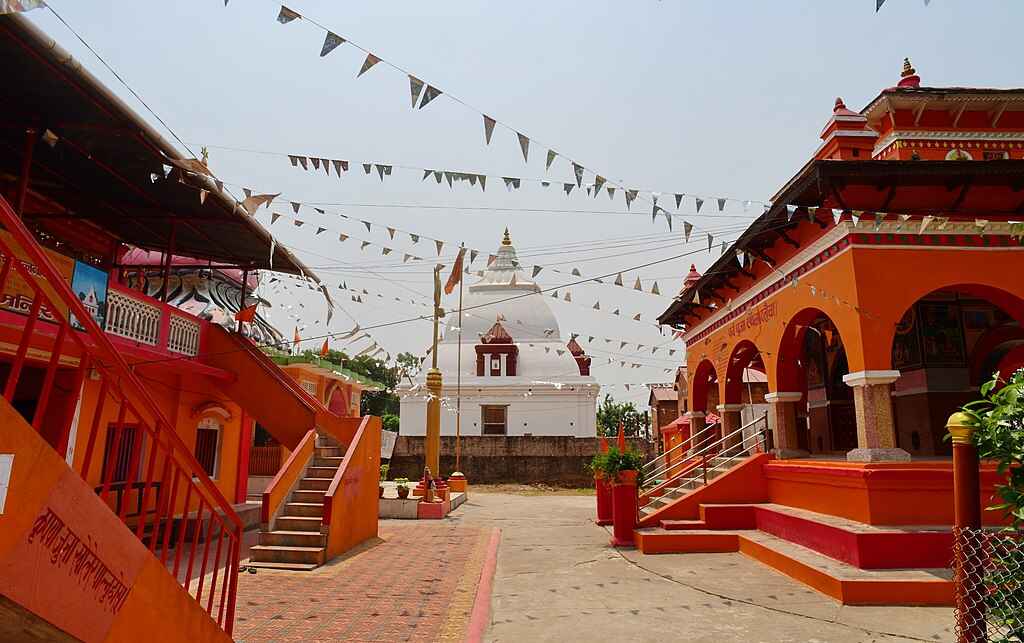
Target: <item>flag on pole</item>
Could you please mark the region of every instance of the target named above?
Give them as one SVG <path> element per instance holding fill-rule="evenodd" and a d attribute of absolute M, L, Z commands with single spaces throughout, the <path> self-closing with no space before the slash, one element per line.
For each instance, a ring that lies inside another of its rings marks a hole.
<path fill-rule="evenodd" d="M 325 358 L 328 354 L 329 350 L 328 339 L 325 338 L 320 351 L 320 356 Z"/>
<path fill-rule="evenodd" d="M 451 294 L 456 286 L 459 284 L 462 279 L 463 267 L 463 260 L 465 252 L 465 247 L 461 247 L 457 257 L 453 265 L 452 271 L 444 287 L 445 294 Z"/>
<path fill-rule="evenodd" d="M 301 340 L 298 327 L 296 325 L 293 335 L 293 345 L 297 348 Z"/>

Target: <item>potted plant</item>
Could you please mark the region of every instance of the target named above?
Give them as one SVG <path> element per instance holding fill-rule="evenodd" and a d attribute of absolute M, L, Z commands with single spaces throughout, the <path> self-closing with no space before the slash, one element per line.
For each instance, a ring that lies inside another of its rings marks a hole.
<path fill-rule="evenodd" d="M 385 488 L 383 482 L 387 480 L 388 475 L 389 471 L 389 464 L 380 464 L 379 491 L 379 498 L 383 498 Z"/>
<path fill-rule="evenodd" d="M 399 499 L 406 499 L 408 496 L 410 491 L 409 484 L 409 480 L 406 478 L 395 478 L 396 485 L 396 489 Z"/>
<path fill-rule="evenodd" d="M 629 448 L 622 450 L 611 448 L 604 466 L 604 471 L 612 486 L 612 503 L 613 537 L 611 543 L 614 547 L 632 546 L 634 542 L 633 533 L 637 523 L 638 503 L 637 489 L 643 480 L 643 460 L 640 453 Z"/>
<path fill-rule="evenodd" d="M 607 443 L 602 440 L 601 449 L 591 460 L 589 467 L 594 476 L 597 508 L 596 524 L 604 526 L 612 523 L 612 491 L 609 478 L 606 471 L 609 458 L 609 451 Z"/>

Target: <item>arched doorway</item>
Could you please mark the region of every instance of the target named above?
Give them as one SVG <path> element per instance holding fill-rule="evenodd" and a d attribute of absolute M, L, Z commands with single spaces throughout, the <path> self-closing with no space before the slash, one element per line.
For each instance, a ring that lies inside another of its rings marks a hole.
<path fill-rule="evenodd" d="M 959 284 L 935 290 L 921 297 L 908 307 L 895 327 L 891 347 L 892 368 L 901 371 L 893 391 L 893 411 L 898 446 L 914 455 L 951 455 L 951 444 L 944 439 L 946 419 L 962 405 L 977 398 L 980 385 L 992 377 L 993 372 L 1014 369 L 1024 354 L 1024 301 L 1004 291 L 987 286 Z"/>
<path fill-rule="evenodd" d="M 805 309 L 792 318 L 785 331 L 779 351 L 778 370 L 779 389 L 801 395 L 795 409 L 795 422 L 797 449 L 813 453 L 843 454 L 857 447 L 857 431 L 852 389 L 842 379 L 850 372 L 842 336 L 833 320 L 819 309 Z"/>
<path fill-rule="evenodd" d="M 742 442 L 746 445 L 752 446 L 754 435 L 757 431 L 762 430 L 764 426 L 754 426 L 755 420 L 765 417 L 767 410 L 765 395 L 768 391 L 764 355 L 751 340 L 743 340 L 735 346 L 728 362 L 724 387 L 724 403 L 718 407 L 721 412 L 724 433 L 729 434 L 741 427 L 749 427 L 742 433 Z M 741 441 L 738 437 L 725 441 L 731 446 Z"/>
<path fill-rule="evenodd" d="M 704 431 L 707 424 L 715 424 L 719 421 L 717 410 L 720 401 L 718 375 L 714 364 L 709 360 L 705 359 L 699 363 L 694 373 L 693 382 L 690 388 L 691 404 L 691 419 L 690 430 L 694 443 L 693 447 L 698 448 L 703 444 L 712 442 L 720 436 L 715 432 Z"/>
<path fill-rule="evenodd" d="M 341 385 L 337 385 L 331 391 L 328 397 L 328 409 L 337 415 L 342 417 L 346 417 L 350 415 L 350 411 L 349 398 Z"/>

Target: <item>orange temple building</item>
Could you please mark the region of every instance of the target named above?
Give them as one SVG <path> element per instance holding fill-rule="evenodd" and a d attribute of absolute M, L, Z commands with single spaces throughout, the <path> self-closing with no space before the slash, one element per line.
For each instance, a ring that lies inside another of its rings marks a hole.
<path fill-rule="evenodd" d="M 707 425 L 709 435 L 684 446 L 690 456 L 714 440 L 715 460 L 706 485 L 685 472 L 644 495 L 638 542 L 643 551 L 743 551 L 843 601 L 852 603 L 949 604 L 952 587 L 939 571 L 951 560 L 949 528 L 953 511 L 950 448 L 944 424 L 952 411 L 978 395 L 978 386 L 996 372 L 1007 374 L 1024 365 L 1024 244 L 1024 89 L 925 88 L 907 60 L 897 85 L 883 91 L 858 113 L 837 99 L 812 159 L 783 186 L 761 216 L 699 277 L 690 279 L 659 321 L 681 332 L 687 347 L 687 418 L 694 434 Z M 753 441 L 741 429 L 743 369 L 759 370 L 768 382 L 766 426 Z M 982 502 L 988 504 L 995 472 L 983 469 Z M 906 573 L 869 576 L 863 569 L 906 567 Z M 788 548 L 793 542 L 816 551 L 820 560 Z M 750 536 L 711 530 L 717 528 L 756 529 Z M 714 411 L 722 422 L 710 426 L 704 419 Z M 985 512 L 986 522 L 1000 522 L 999 512 Z"/>
<path fill-rule="evenodd" d="M 263 350 L 278 336 L 263 319 L 236 323 L 233 315 L 250 302 L 257 270 L 313 275 L 252 219 L 247 208 L 215 181 L 202 160 L 186 158 L 37 28 L 19 16 L 6 14 L 0 22 L 0 57 L 7 61 L 2 86 L 5 120 L 0 165 L 0 515 L 0 640 L 21 640 L 27 631 L 42 640 L 230 640 L 244 529 L 262 522 L 256 545 L 244 549 L 265 566 L 312 568 L 376 534 L 380 420 L 359 415 L 359 392 L 370 385 L 317 360 L 281 366 Z M 245 504 L 255 423 L 290 455 L 275 466 L 259 506 Z M 183 296 L 185 284 L 220 278 L 220 312 L 196 308 L 202 300 Z M 310 470 L 320 477 L 298 505 L 290 496 Z M 305 520 L 291 530 L 282 529 L 300 511 Z M 151 282 L 145 288 L 130 278 L 142 271 Z"/>

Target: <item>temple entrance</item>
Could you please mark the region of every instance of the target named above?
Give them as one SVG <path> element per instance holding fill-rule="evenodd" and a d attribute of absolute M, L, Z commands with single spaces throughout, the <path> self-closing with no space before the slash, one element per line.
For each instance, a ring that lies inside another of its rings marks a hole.
<path fill-rule="evenodd" d="M 1024 302 L 1006 292 L 981 286 L 963 285 L 936 290 L 921 298 L 908 308 L 897 325 L 892 344 L 892 367 L 902 373 L 893 388 L 893 410 L 898 446 L 914 455 L 951 455 L 951 444 L 943 439 L 945 419 L 963 404 L 977 398 L 980 385 L 998 371 L 1004 378 L 1024 364 Z"/>
<path fill-rule="evenodd" d="M 807 309 L 794 317 L 786 331 L 780 352 L 780 387 L 785 386 L 786 390 L 802 394 L 795 411 L 797 447 L 801 450 L 819 454 L 843 454 L 857 447 L 857 432 L 852 389 L 842 380 L 849 372 L 846 351 L 842 338 L 834 322 L 818 309 Z"/>
<path fill-rule="evenodd" d="M 699 364 L 694 376 L 693 389 L 693 407 L 691 412 L 695 418 L 691 422 L 691 435 L 695 437 L 693 448 L 698 448 L 703 444 L 712 442 L 721 437 L 717 431 L 700 433 L 707 425 L 719 423 L 720 419 L 717 409 L 720 401 L 719 390 L 719 380 L 715 367 L 711 361 L 705 360 Z"/>
<path fill-rule="evenodd" d="M 337 415 L 342 417 L 346 417 L 350 415 L 349 404 L 348 398 L 340 387 L 335 387 L 330 394 L 328 402 L 328 409 Z"/>

